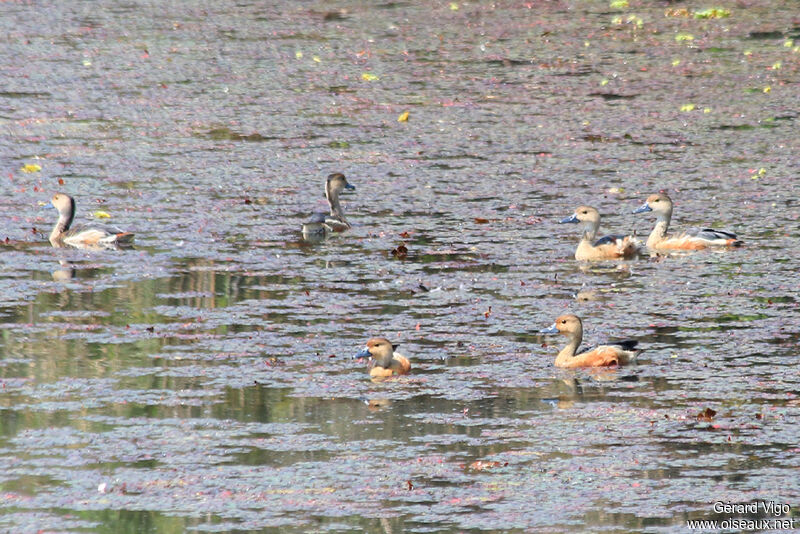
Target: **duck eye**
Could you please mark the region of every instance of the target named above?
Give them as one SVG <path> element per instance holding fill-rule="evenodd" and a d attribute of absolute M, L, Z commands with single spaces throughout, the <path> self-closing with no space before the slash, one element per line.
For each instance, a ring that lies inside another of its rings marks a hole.
<path fill-rule="evenodd" d="M 562 324 L 566 324 L 566 320 L 562 320 L 561 322 Z"/>

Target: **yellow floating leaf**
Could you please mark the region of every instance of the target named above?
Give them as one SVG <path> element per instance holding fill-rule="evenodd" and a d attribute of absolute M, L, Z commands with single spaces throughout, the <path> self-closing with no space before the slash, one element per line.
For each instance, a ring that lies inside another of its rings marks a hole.
<path fill-rule="evenodd" d="M 688 33 L 684 33 L 682 32 L 677 34 L 676 33 L 675 39 L 677 42 L 690 41 L 694 40 L 694 36 Z"/>
<path fill-rule="evenodd" d="M 361 76 L 362 80 L 367 81 L 376 81 L 380 79 L 379 77 L 373 74 L 364 72 Z"/>
<path fill-rule="evenodd" d="M 688 17 L 690 14 L 687 8 L 671 8 L 666 10 L 665 17 Z"/>
<path fill-rule="evenodd" d="M 400 114 L 397 120 L 399 122 L 407 122 L 409 118 L 410 115 L 408 111 L 407 111 Z"/>
<path fill-rule="evenodd" d="M 677 66 L 679 65 L 681 61 L 678 59 L 676 59 L 672 61 L 672 66 Z"/>
<path fill-rule="evenodd" d="M 730 16 L 730 11 L 726 9 L 722 8 L 710 8 L 708 9 L 701 10 L 694 13 L 694 18 L 699 19 L 708 19 L 725 18 Z"/>
<path fill-rule="evenodd" d="M 295 54 L 296 59 L 302 59 L 303 57 L 303 52 L 301 51 L 296 51 Z"/>
<path fill-rule="evenodd" d="M 748 50 L 743 51 L 743 55 L 748 56 L 748 57 L 752 55 L 753 54 L 752 50 L 746 49 Z"/>
<path fill-rule="evenodd" d="M 110 214 L 106 212 L 101 210 L 98 210 L 93 213 L 94 217 L 99 219 L 104 218 L 111 218 Z"/>
<path fill-rule="evenodd" d="M 784 41 L 783 46 L 787 48 L 792 48 L 794 44 L 793 40 L 791 39 L 786 39 L 788 40 Z"/>
<path fill-rule="evenodd" d="M 707 114 L 712 112 L 712 109 L 707 107 L 703 109 L 703 113 L 705 113 Z"/>
<path fill-rule="evenodd" d="M 320 57 L 315 55 L 315 56 L 312 57 L 312 60 L 317 63 L 321 63 L 321 59 Z"/>
<path fill-rule="evenodd" d="M 25 164 L 21 169 L 22 172 L 27 173 L 31 173 L 38 172 L 42 170 L 41 166 L 37 164 Z"/>
<path fill-rule="evenodd" d="M 771 86 L 767 86 L 763 88 L 763 93 L 770 93 L 771 91 Z"/>
<path fill-rule="evenodd" d="M 600 82 L 600 86 L 606 86 L 609 82 L 609 80 L 607 79 L 602 79 Z"/>
<path fill-rule="evenodd" d="M 681 106 L 680 111 L 685 112 L 693 111 L 696 107 L 695 104 L 689 104 L 685 104 Z"/>
<path fill-rule="evenodd" d="M 455 2 L 451 2 L 449 5 L 450 10 L 455 11 L 457 11 L 459 8 L 459 4 Z"/>
<path fill-rule="evenodd" d="M 780 60 L 772 65 L 772 69 L 775 70 L 777 70 L 781 68 L 782 67 L 782 63 Z"/>
<path fill-rule="evenodd" d="M 623 9 L 629 7 L 629 5 L 628 0 L 612 0 L 610 3 L 610 8 L 615 9 Z"/>

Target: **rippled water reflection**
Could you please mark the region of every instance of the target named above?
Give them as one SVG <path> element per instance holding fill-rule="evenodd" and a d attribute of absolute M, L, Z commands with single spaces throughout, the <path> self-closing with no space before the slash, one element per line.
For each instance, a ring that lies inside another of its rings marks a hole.
<path fill-rule="evenodd" d="M 622 11 L 602 2 L 396 3 L 138 4 L 99 1 L 68 4 L 3 3 L 0 108 L 5 179 L 0 260 L 0 529 L 15 532 L 180 532 L 684 531 L 686 519 L 724 519 L 710 503 L 773 500 L 797 508 L 798 338 L 797 86 L 800 33 L 793 3 L 757 1 L 729 6 L 730 18 L 704 20 L 633 2 Z M 740 233 L 744 249 L 583 265 L 574 262 L 575 230 L 554 224 L 582 203 L 594 205 L 603 213 L 603 231 L 649 233 L 653 219 L 630 214 L 647 195 L 664 188 L 674 197 L 676 229 L 711 223 Z M 587 342 L 635 336 L 645 349 L 637 366 L 608 371 L 562 371 L 552 366 L 560 341 L 536 333 L 567 310 L 584 317 Z M 57 189 L 76 196 L 80 221 L 102 208 L 116 225 L 137 233 L 135 250 L 102 253 L 50 248 L 45 240 L 55 214 L 39 208 Z M 358 190 L 342 198 L 352 231 L 317 245 L 301 241 L 298 225 L 324 206 L 322 183 L 334 171 L 343 171 Z M 349 358 L 374 334 L 399 342 L 414 366 L 410 376 L 371 383 L 364 362 Z M 404 242 L 407 258 L 391 255 Z"/>

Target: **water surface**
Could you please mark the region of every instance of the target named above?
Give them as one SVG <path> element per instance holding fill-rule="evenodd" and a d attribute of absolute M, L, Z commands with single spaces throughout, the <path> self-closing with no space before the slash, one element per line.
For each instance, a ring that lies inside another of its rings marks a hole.
<path fill-rule="evenodd" d="M 774 501 L 800 507 L 798 468 L 798 227 L 798 22 L 795 2 L 722 3 L 730 17 L 701 20 L 691 15 L 709 5 L 641 3 L 614 9 L 605 2 L 313 2 L 134 3 L 95 1 L 75 3 L 3 3 L 0 108 L 3 171 L 0 282 L 0 530 L 12 532 L 565 532 L 685 532 L 687 519 L 723 519 L 711 502 Z M 577 228 L 555 224 L 582 203 L 599 208 L 605 231 L 648 233 L 654 220 L 631 211 L 658 189 L 675 199 L 675 228 L 709 225 L 738 232 L 747 245 L 742 249 L 587 265 L 574 262 Z M 635 367 L 599 372 L 558 370 L 552 364 L 562 340 L 536 333 L 566 311 L 583 316 L 588 343 L 635 336 L 646 350 Z M 75 195 L 82 223 L 102 209 L 113 224 L 137 233 L 134 250 L 95 252 L 51 248 L 45 240 L 56 214 L 40 207 L 56 190 Z M 301 242 L 298 225 L 324 206 L 321 183 L 330 172 L 344 172 L 358 190 L 343 199 L 353 230 L 319 245 Z M 412 375 L 378 384 L 368 380 L 365 362 L 349 358 L 375 334 L 397 341 L 413 363 Z M 401 243 L 409 249 L 406 259 L 391 255 Z"/>

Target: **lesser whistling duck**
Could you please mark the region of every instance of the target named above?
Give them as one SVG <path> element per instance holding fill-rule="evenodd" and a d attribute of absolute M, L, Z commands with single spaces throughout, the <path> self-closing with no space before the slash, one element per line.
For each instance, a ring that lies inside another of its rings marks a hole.
<path fill-rule="evenodd" d="M 370 377 L 389 377 L 393 375 L 403 375 L 409 373 L 410 369 L 410 361 L 404 356 L 394 351 L 398 345 L 392 345 L 386 338 L 373 338 L 368 340 L 366 346 L 353 357 L 356 358 L 371 357 L 374 363 L 370 370 Z"/>
<path fill-rule="evenodd" d="M 75 202 L 72 196 L 57 192 L 51 199 L 49 205 L 55 207 L 59 213 L 59 217 L 49 237 L 50 243 L 55 247 L 70 246 L 76 248 L 117 248 L 121 245 L 130 244 L 134 237 L 134 233 L 119 231 L 114 232 L 101 228 L 73 228 L 72 224 L 75 216 Z"/>
<path fill-rule="evenodd" d="M 600 223 L 600 214 L 595 208 L 588 206 L 578 206 L 572 216 L 562 219 L 559 223 L 582 223 L 583 227 L 582 236 L 575 253 L 575 258 L 580 261 L 614 259 L 626 259 L 635 256 L 639 250 L 639 243 L 633 236 L 611 235 L 596 239 Z"/>
<path fill-rule="evenodd" d="M 567 345 L 559 352 L 555 361 L 555 366 L 568 368 L 583 367 L 597 367 L 619 365 L 624 365 L 632 362 L 641 351 L 635 350 L 638 340 L 627 340 L 608 345 L 603 345 L 582 351 L 577 351 L 582 341 L 582 322 L 577 316 L 570 314 L 559 316 L 553 325 L 540 331 L 542 333 L 566 335 L 569 341 Z"/>
<path fill-rule="evenodd" d="M 355 190 L 355 186 L 349 183 L 343 173 L 333 173 L 327 177 L 325 185 L 325 195 L 329 205 L 330 214 L 313 214 L 311 221 L 302 225 L 302 230 L 304 237 L 314 237 L 325 236 L 331 233 L 346 231 L 351 228 L 350 224 L 345 218 L 339 199 L 339 194 L 344 190 Z"/>
<path fill-rule="evenodd" d="M 636 209 L 633 213 L 654 212 L 657 216 L 657 222 L 646 242 L 647 247 L 654 250 L 701 250 L 709 247 L 742 246 L 742 241 L 738 240 L 736 235 L 730 232 L 708 228 L 691 230 L 677 235 L 669 236 L 667 234 L 673 210 L 673 204 L 669 196 L 664 193 L 657 193 L 649 196 L 643 205 Z"/>

